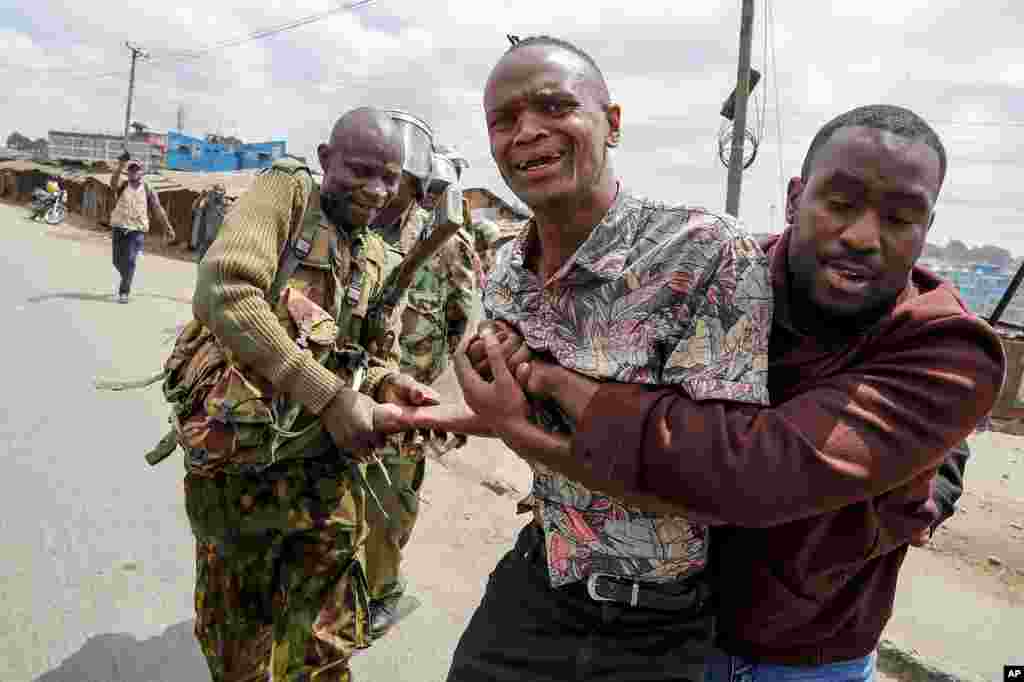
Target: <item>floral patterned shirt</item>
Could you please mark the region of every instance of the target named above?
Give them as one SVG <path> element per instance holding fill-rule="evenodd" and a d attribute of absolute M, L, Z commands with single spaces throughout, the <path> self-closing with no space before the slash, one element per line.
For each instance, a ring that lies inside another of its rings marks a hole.
<path fill-rule="evenodd" d="M 516 325 L 533 351 L 548 354 L 556 363 L 597 380 L 680 386 L 694 400 L 725 400 L 767 405 L 767 352 L 772 319 L 772 297 L 767 259 L 754 240 L 730 218 L 690 208 L 652 203 L 621 191 L 607 214 L 569 261 L 546 283 L 524 265 L 525 253 L 536 238 L 533 222 L 500 250 L 484 295 L 486 316 Z M 654 582 L 669 582 L 703 569 L 707 561 L 707 529 L 681 518 L 639 511 L 535 463 L 532 502 L 535 516 L 544 529 L 551 584 L 556 587 L 584 579 L 594 571 Z M 548 430 L 570 434 L 574 426 L 554 403 L 534 404 L 534 418 Z"/>

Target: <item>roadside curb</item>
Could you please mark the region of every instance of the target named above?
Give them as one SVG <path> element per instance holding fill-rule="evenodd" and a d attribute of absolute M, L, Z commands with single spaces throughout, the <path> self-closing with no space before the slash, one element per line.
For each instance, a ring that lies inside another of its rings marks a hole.
<path fill-rule="evenodd" d="M 884 639 L 879 643 L 877 665 L 880 671 L 903 682 L 984 682 L 984 677 L 953 670 L 950 664 L 927 659 L 913 650 L 904 650 L 888 639 Z"/>

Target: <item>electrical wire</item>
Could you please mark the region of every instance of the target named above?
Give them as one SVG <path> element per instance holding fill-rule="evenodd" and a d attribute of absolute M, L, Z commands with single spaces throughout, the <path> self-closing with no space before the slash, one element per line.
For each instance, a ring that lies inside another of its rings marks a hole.
<path fill-rule="evenodd" d="M 273 36 L 280 33 L 297 29 L 328 18 L 333 15 L 358 9 L 373 4 L 377 0 L 357 0 L 326 11 L 304 17 L 271 27 L 258 30 L 245 35 L 209 45 L 195 50 L 181 51 L 176 58 L 169 57 L 150 59 L 149 63 L 163 63 L 169 61 L 181 63 L 198 59 L 213 51 L 236 46 L 249 42 Z"/>
<path fill-rule="evenodd" d="M 354 10 L 373 4 L 377 0 L 357 0 L 326 11 L 255 31 L 248 34 L 209 45 L 196 50 L 170 51 L 164 56 L 151 57 L 145 60 L 147 64 L 184 63 L 198 59 L 213 51 L 236 46 L 309 25 L 343 12 Z M 97 80 L 125 76 L 124 70 L 90 74 L 82 73 L 75 68 L 45 69 L 28 68 L 12 65 L 0 65 L 0 70 L 20 69 L 24 72 L 46 75 L 69 75 L 78 80 Z"/>

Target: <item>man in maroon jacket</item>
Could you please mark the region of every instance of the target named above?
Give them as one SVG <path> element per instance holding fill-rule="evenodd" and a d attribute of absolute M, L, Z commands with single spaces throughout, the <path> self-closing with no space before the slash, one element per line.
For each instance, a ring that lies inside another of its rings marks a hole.
<path fill-rule="evenodd" d="M 1003 381 L 1005 361 L 999 341 L 986 324 L 969 312 L 951 285 L 915 265 L 923 247 L 946 168 L 946 153 L 936 133 L 915 113 L 896 107 L 876 105 L 853 110 L 829 122 L 812 141 L 800 176 L 789 183 L 786 232 L 764 244 L 771 262 L 775 307 L 768 371 L 772 407 L 692 401 L 677 389 L 594 382 L 556 366 L 514 355 L 506 366 L 509 346 L 492 333 L 482 335 L 494 381 L 489 383 L 466 353 L 455 358 L 467 404 L 476 415 L 450 419 L 464 427 L 536 444 L 525 455 L 584 484 L 648 509 L 669 509 L 722 527 L 711 534 L 718 582 L 718 643 L 726 654 L 710 662 L 709 680 L 871 679 L 876 646 L 891 613 L 899 569 L 910 541 L 920 541 L 939 514 L 930 496 L 935 470 L 991 409 Z M 525 418 L 522 385 L 530 394 L 554 398 L 579 425 L 571 439 L 542 433 Z"/>

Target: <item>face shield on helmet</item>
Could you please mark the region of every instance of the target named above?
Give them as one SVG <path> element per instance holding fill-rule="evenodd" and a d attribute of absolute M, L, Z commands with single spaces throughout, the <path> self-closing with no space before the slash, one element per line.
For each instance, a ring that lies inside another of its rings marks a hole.
<path fill-rule="evenodd" d="M 429 125 L 421 119 L 407 112 L 399 110 L 385 110 L 399 129 L 403 144 L 404 152 L 403 171 L 413 177 L 416 182 L 417 200 L 421 200 L 428 190 L 431 178 L 432 164 L 433 134 Z"/>
<path fill-rule="evenodd" d="M 446 156 L 436 152 L 432 156 L 432 176 L 428 192 L 433 199 L 432 203 L 434 214 L 433 225 L 440 225 L 451 223 L 464 224 L 462 193 L 459 183 L 459 174 L 456 164 Z"/>
<path fill-rule="evenodd" d="M 450 145 L 435 145 L 434 152 L 447 158 L 455 167 L 456 171 L 456 175 L 460 178 L 465 169 L 469 168 L 470 165 L 467 158 Z"/>

